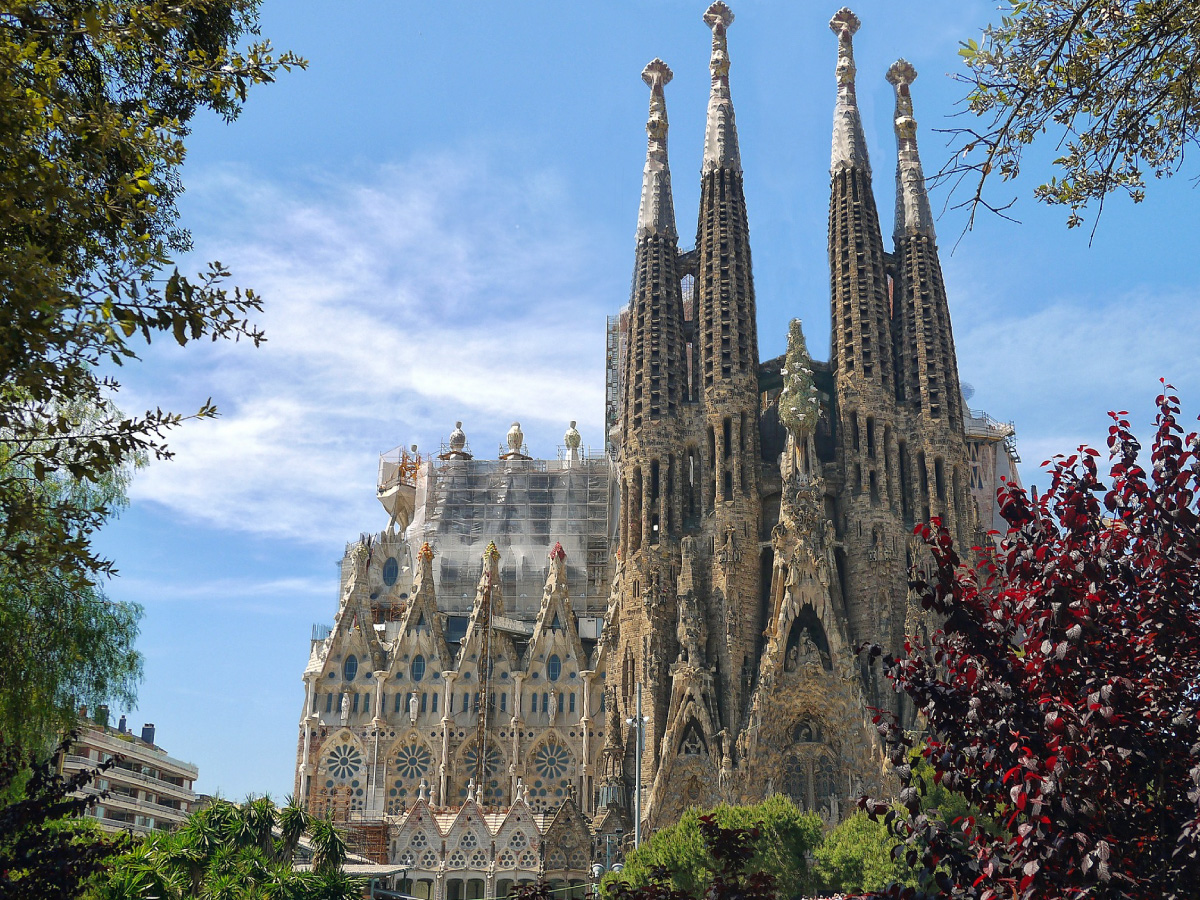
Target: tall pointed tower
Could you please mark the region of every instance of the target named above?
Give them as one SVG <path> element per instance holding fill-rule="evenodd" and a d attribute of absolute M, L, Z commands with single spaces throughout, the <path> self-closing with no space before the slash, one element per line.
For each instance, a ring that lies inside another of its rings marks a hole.
<path fill-rule="evenodd" d="M 907 538 L 900 515 L 899 474 L 905 455 L 903 431 L 896 399 L 888 269 L 872 187 L 871 170 L 855 93 L 855 68 L 852 39 L 861 24 L 854 13 L 844 7 L 833 16 L 829 26 L 838 38 L 837 91 L 833 131 L 829 233 L 831 292 L 832 355 L 830 365 L 834 373 L 839 464 L 844 483 L 839 487 L 839 534 L 851 642 L 878 641 L 892 647 L 904 624 L 904 548 Z M 874 703 L 884 702 L 885 692 L 876 683 L 871 687 Z"/>
<path fill-rule="evenodd" d="M 761 513 L 758 360 L 755 301 L 742 168 L 729 82 L 728 29 L 735 17 L 725 2 L 715 2 L 705 11 L 704 20 L 712 30 L 711 87 L 708 107 L 697 240 L 697 332 L 705 471 L 708 476 L 705 529 L 711 561 L 709 612 L 722 720 L 734 735 L 741 726 L 762 630 L 758 552 Z"/>
<path fill-rule="evenodd" d="M 636 235 L 636 258 L 630 307 L 623 404 L 621 456 L 621 583 L 615 619 L 617 640 L 608 664 L 619 686 L 617 699 L 625 719 L 633 716 L 637 701 L 636 685 L 642 684 L 642 710 L 647 719 L 645 746 L 657 747 L 665 723 L 669 686 L 664 663 L 670 648 L 666 645 L 674 631 L 673 586 L 680 561 L 683 462 L 680 448 L 685 444 L 684 404 L 687 382 L 678 246 L 667 154 L 668 123 L 663 89 L 673 75 L 665 63 L 655 58 L 641 73 L 651 92 L 647 127 L 648 145 Z M 633 773 L 634 741 L 609 732 L 605 751 L 612 757 L 619 747 L 627 748 L 626 770 L 648 788 L 657 768 L 656 754 L 645 753 L 642 773 Z"/>
<path fill-rule="evenodd" d="M 967 500 L 967 458 L 963 428 L 963 402 L 945 287 L 940 266 L 933 221 L 918 151 L 910 88 L 917 74 L 913 66 L 901 58 L 888 69 L 887 79 L 895 88 L 896 100 L 894 121 L 898 152 L 894 241 L 896 273 L 893 316 L 897 369 L 897 394 L 913 420 L 913 432 L 920 435 L 919 445 L 906 454 L 902 497 L 905 522 L 928 520 L 932 516 L 941 517 L 956 534 L 961 546 L 969 546 L 973 523 Z"/>

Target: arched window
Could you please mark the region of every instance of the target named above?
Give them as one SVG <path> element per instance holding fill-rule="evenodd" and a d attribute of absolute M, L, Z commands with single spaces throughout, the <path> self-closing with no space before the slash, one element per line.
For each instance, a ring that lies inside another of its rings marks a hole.
<path fill-rule="evenodd" d="M 424 677 L 426 670 L 426 662 L 423 655 L 418 654 L 413 659 L 411 666 L 411 672 L 412 680 L 419 683 Z"/>
<path fill-rule="evenodd" d="M 346 657 L 343 666 L 343 678 L 347 681 L 354 681 L 358 670 L 358 661 L 355 655 L 350 655 Z"/>
<path fill-rule="evenodd" d="M 388 557 L 384 564 L 382 572 L 382 576 L 384 583 L 388 586 L 394 585 L 398 578 L 399 572 L 399 566 L 397 560 L 393 557 Z"/>
<path fill-rule="evenodd" d="M 561 675 L 561 660 L 557 654 L 552 654 L 547 663 L 547 676 L 550 681 L 558 681 Z"/>

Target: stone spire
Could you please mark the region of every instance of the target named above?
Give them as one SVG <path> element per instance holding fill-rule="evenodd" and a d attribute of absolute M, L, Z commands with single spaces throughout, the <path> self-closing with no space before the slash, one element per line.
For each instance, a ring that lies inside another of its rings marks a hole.
<path fill-rule="evenodd" d="M 842 168 L 857 167 L 862 168 L 870 178 L 870 167 L 865 139 L 855 93 L 855 77 L 856 69 L 853 56 L 852 38 L 862 23 L 849 8 L 842 7 L 831 19 L 830 28 L 838 37 L 838 58 L 836 72 L 838 87 L 837 101 L 835 106 L 831 164 L 831 171 L 835 173 Z"/>
<path fill-rule="evenodd" d="M 966 536 L 969 524 L 955 504 L 955 484 L 965 484 L 967 465 L 962 438 L 962 398 L 946 291 L 937 250 L 933 220 L 918 152 L 910 86 L 917 74 L 913 66 L 901 58 L 888 69 L 887 78 L 896 90 L 895 125 L 898 150 L 894 256 L 897 274 L 893 301 L 896 332 L 898 397 L 918 413 L 926 443 L 925 458 L 934 461 L 935 473 L 925 479 L 931 486 L 922 489 L 922 496 L 933 499 L 929 514 L 941 516 L 948 525 L 960 527 L 960 534 Z M 917 516 L 928 518 L 923 508 Z M 940 477 L 935 472 L 939 465 L 943 471 Z"/>
<path fill-rule="evenodd" d="M 630 330 L 624 382 L 623 413 L 624 440 L 637 440 L 643 421 L 675 417 L 686 387 L 683 330 L 683 312 L 677 268 L 678 244 L 667 156 L 667 120 L 663 88 L 672 78 L 671 70 L 659 59 L 654 59 L 643 69 L 642 78 L 651 89 L 649 117 L 647 123 L 648 147 L 638 219 L 635 264 L 630 310 L 632 326 Z"/>
<path fill-rule="evenodd" d="M 734 19 L 733 13 L 725 3 L 719 0 L 710 6 L 702 19 L 712 30 L 712 48 L 710 66 L 712 81 L 708 108 L 705 144 L 702 171 L 706 173 L 719 169 L 728 169 L 740 171 L 740 158 L 734 112 L 730 93 L 729 78 L 730 63 L 727 47 L 727 29 Z"/>
<path fill-rule="evenodd" d="M 833 342 L 831 362 L 838 380 L 842 414 L 852 411 L 865 397 L 849 396 L 866 390 L 883 403 L 894 397 L 893 348 L 887 275 L 879 221 L 871 183 L 871 173 L 855 94 L 852 37 L 859 27 L 859 19 L 846 7 L 835 13 L 829 24 L 838 39 L 838 91 L 834 114 L 829 245 L 830 258 Z"/>
<path fill-rule="evenodd" d="M 699 358 L 694 377 L 702 407 L 691 438 L 700 450 L 695 480 L 701 486 L 701 512 L 709 545 L 724 548 L 733 536 L 758 535 L 761 517 L 758 358 L 755 299 L 747 210 L 728 77 L 727 30 L 734 16 L 724 2 L 711 4 L 703 18 L 712 30 L 712 77 L 696 241 L 695 330 Z M 744 721 L 747 677 L 762 629 L 759 606 L 761 568 L 754 554 L 729 551 L 718 564 L 715 553 L 707 562 L 713 568 L 699 579 L 711 585 L 711 595 L 721 595 L 712 610 L 722 636 L 714 658 L 708 659 L 720 673 L 726 727 L 733 733 Z M 669 647 L 676 622 L 669 621 L 662 642 Z"/>
<path fill-rule="evenodd" d="M 897 170 L 897 191 L 895 213 L 895 238 L 898 242 L 904 233 L 922 233 L 934 240 L 935 236 L 932 215 L 917 146 L 916 129 L 910 88 L 917 75 L 915 68 L 906 60 L 900 59 L 889 68 L 886 78 L 895 87 L 896 99 L 894 122 L 898 153 Z"/>
<path fill-rule="evenodd" d="M 655 58 L 643 69 L 642 78 L 651 89 L 649 116 L 646 126 L 648 144 L 637 230 L 638 239 L 646 235 L 660 235 L 673 239 L 677 238 L 667 147 L 668 123 L 663 87 L 674 77 L 671 70 L 661 59 Z"/>

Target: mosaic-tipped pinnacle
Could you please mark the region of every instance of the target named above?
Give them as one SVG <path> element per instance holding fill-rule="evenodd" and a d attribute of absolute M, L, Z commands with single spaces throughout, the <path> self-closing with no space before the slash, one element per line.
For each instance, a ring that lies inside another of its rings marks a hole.
<path fill-rule="evenodd" d="M 734 22 L 734 14 L 728 5 L 720 0 L 716 1 L 706 11 L 703 17 L 703 21 L 711 27 L 720 24 L 726 28 Z"/>
<path fill-rule="evenodd" d="M 848 31 L 851 36 L 857 32 L 861 25 L 860 19 L 847 7 L 843 7 L 834 14 L 830 21 L 830 28 L 834 33 L 839 35 L 844 31 Z"/>
<path fill-rule="evenodd" d="M 653 87 L 656 80 L 663 85 L 669 84 L 673 77 L 673 72 L 666 63 L 659 58 L 656 58 L 646 65 L 641 74 L 642 80 L 649 86 Z"/>
<path fill-rule="evenodd" d="M 899 84 L 911 85 L 917 76 L 917 72 L 914 66 L 906 60 L 902 58 L 892 64 L 887 71 L 886 76 L 888 82 L 894 85 L 901 85 Z"/>

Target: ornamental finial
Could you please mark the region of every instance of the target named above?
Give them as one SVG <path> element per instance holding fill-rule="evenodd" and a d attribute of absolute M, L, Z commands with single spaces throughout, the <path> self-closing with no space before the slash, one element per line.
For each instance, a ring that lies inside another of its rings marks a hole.
<path fill-rule="evenodd" d="M 673 239 L 677 237 L 667 150 L 668 119 L 663 88 L 673 77 L 672 70 L 660 59 L 656 58 L 646 65 L 640 76 L 651 89 L 649 113 L 646 127 L 648 144 L 637 230 L 637 239 L 650 235 L 658 235 Z"/>
<path fill-rule="evenodd" d="M 718 0 L 709 7 L 702 18 L 712 31 L 712 49 L 710 63 L 712 78 L 708 111 L 703 165 L 702 170 L 705 174 L 720 169 L 740 170 L 740 155 L 729 85 L 729 75 L 730 63 L 727 44 L 727 30 L 734 20 L 734 14 L 725 3 Z"/>
<path fill-rule="evenodd" d="M 489 541 L 489 542 L 484 551 L 483 558 L 486 562 L 494 562 L 499 560 L 500 554 L 494 541 Z"/>
<path fill-rule="evenodd" d="M 424 542 L 418 552 L 417 557 L 419 561 L 423 562 L 432 560 L 434 555 L 434 551 L 428 542 Z"/>
<path fill-rule="evenodd" d="M 849 9 L 843 6 L 830 20 L 830 28 L 838 38 L 838 57 L 836 71 L 838 94 L 835 110 L 831 169 L 835 174 L 839 169 L 856 167 L 864 169 L 869 177 L 870 169 L 865 140 L 855 94 L 855 68 L 852 38 L 861 25 L 860 19 Z"/>
<path fill-rule="evenodd" d="M 887 70 L 886 78 L 895 88 L 896 99 L 894 118 L 894 125 L 897 142 L 897 194 L 895 212 L 895 236 L 898 241 L 905 234 L 922 234 L 935 239 L 932 213 L 928 198 L 925 179 L 919 157 L 916 136 L 917 123 L 913 115 L 911 86 L 917 75 L 915 68 L 907 60 L 899 59 Z"/>
<path fill-rule="evenodd" d="M 549 558 L 553 560 L 565 559 L 566 557 L 565 551 L 560 542 L 556 542 L 549 554 Z"/>

